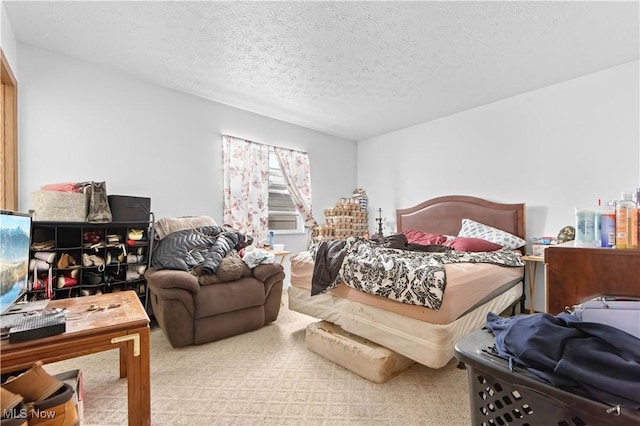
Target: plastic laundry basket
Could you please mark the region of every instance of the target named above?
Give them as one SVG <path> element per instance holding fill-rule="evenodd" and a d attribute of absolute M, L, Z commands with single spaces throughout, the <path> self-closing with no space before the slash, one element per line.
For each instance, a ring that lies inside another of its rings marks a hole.
<path fill-rule="evenodd" d="M 511 372 L 506 361 L 485 351 L 494 344 L 494 336 L 487 331 L 481 330 L 464 337 L 455 347 L 456 358 L 465 363 L 468 371 L 471 418 L 474 426 L 515 425 L 523 425 L 536 426 L 540 425 L 577 426 L 627 425 L 640 424 L 640 412 L 615 407 L 559 389 L 544 382 L 524 369 L 515 367 Z"/>

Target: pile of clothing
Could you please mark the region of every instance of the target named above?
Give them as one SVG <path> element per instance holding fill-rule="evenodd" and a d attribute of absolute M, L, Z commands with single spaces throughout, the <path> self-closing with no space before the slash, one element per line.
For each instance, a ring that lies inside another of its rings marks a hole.
<path fill-rule="evenodd" d="M 153 253 L 152 265 L 156 270 L 167 269 L 190 271 L 197 267 L 202 275 L 215 274 L 223 258 L 233 250 L 239 251 L 253 242 L 253 238 L 235 230 L 231 230 L 218 226 L 205 226 L 193 229 L 186 229 L 170 233 L 157 243 Z"/>
<path fill-rule="evenodd" d="M 559 388 L 612 405 L 634 410 L 640 409 L 640 339 L 624 331 L 608 325 L 582 321 L 572 314 L 562 312 L 556 316 L 544 313 L 504 318 L 490 312 L 487 317 L 486 327 L 495 335 L 495 350 L 499 356 L 509 361 L 510 365 L 516 364 L 525 368 L 545 381 Z"/>

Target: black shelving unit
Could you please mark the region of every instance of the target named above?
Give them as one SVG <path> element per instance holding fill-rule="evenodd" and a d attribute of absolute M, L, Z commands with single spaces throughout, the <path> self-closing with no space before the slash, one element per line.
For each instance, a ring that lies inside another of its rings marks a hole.
<path fill-rule="evenodd" d="M 143 306 L 147 307 L 147 284 L 143 274 L 150 265 L 154 239 L 154 216 L 151 212 L 148 221 L 132 221 L 103 223 L 34 221 L 32 227 L 31 264 L 36 263 L 36 252 L 54 253 L 52 261 L 44 268 L 45 264 L 39 262 L 40 268 L 30 268 L 28 299 L 33 300 L 48 298 L 47 284 L 51 281 L 50 298 L 55 299 L 82 296 L 128 290 L 134 290 L 140 298 Z M 69 262 L 60 262 L 63 257 L 73 260 Z M 39 255 L 42 259 L 48 256 Z"/>

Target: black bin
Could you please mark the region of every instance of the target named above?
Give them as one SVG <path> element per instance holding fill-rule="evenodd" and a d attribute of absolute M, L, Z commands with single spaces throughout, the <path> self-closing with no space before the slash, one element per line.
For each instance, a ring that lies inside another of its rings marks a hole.
<path fill-rule="evenodd" d="M 150 208 L 150 198 L 146 197 L 118 195 L 109 195 L 108 200 L 112 215 L 112 220 L 115 222 L 139 222 L 149 221 L 151 209 Z"/>
<path fill-rule="evenodd" d="M 473 426 L 490 425 L 514 425 L 529 426 L 548 425 L 569 426 L 636 425 L 640 424 L 640 413 L 624 409 L 617 410 L 609 405 L 568 392 L 546 383 L 525 369 L 516 367 L 511 371 L 506 360 L 486 352 L 494 343 L 494 336 L 486 330 L 479 330 L 465 337 L 455 345 L 455 357 L 466 364 L 468 373 L 471 416 Z"/>

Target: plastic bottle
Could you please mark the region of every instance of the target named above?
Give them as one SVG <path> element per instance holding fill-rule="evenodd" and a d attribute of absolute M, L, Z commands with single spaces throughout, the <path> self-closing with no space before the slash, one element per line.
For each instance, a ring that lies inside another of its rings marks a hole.
<path fill-rule="evenodd" d="M 631 229 L 632 215 L 634 212 L 635 206 L 631 199 L 631 194 L 622 192 L 621 200 L 616 203 L 616 240 L 615 249 L 625 249 L 634 247 L 631 241 Z"/>
<path fill-rule="evenodd" d="M 602 207 L 600 222 L 601 233 L 600 237 L 601 243 L 601 247 L 611 248 L 615 246 L 616 230 L 616 222 L 615 201 L 609 201 L 606 206 Z"/>
<path fill-rule="evenodd" d="M 596 244 L 595 229 L 595 210 L 584 208 L 576 208 L 575 213 L 576 217 L 575 246 L 593 246 Z"/>
<path fill-rule="evenodd" d="M 595 212 L 595 219 L 594 223 L 595 235 L 595 246 L 600 247 L 602 246 L 602 217 L 603 209 L 601 205 L 601 199 L 598 199 L 597 208 Z"/>
<path fill-rule="evenodd" d="M 272 250 L 274 249 L 274 231 L 269 231 L 269 249 Z"/>
<path fill-rule="evenodd" d="M 632 195 L 632 202 L 634 206 L 631 211 L 631 236 L 630 234 L 631 248 L 636 249 L 640 247 L 640 188 L 637 188 Z"/>

